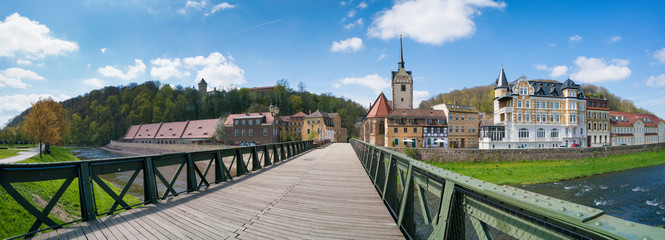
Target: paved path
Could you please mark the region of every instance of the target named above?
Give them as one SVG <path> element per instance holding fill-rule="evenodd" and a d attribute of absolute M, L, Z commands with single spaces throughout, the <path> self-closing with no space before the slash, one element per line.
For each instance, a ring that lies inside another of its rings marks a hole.
<path fill-rule="evenodd" d="M 11 157 L 0 159 L 0 163 L 12 163 L 25 160 L 39 154 L 39 147 L 34 147 L 36 148 L 31 148 L 25 151 L 20 151 L 16 154 L 19 154 Z"/>
<path fill-rule="evenodd" d="M 205 191 L 185 195 L 169 199 L 154 205 L 149 205 L 37 236 L 35 238 L 59 238 L 99 239 L 400 239 L 404 238 L 370 181 L 349 144 L 338 143 L 324 148 L 311 151 L 276 165 L 236 179 L 232 182 L 218 184 Z"/>

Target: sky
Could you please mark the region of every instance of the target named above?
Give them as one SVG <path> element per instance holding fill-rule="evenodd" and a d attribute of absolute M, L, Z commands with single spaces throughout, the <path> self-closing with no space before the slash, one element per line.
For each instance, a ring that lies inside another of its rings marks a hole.
<path fill-rule="evenodd" d="M 452 90 L 492 84 L 503 66 L 509 81 L 524 75 L 531 79 L 571 80 L 602 86 L 661 117 L 665 114 L 665 1 L 591 1 L 557 0 L 548 1 L 436 0 L 405 0 L 387 1 L 365 0 L 325 1 L 299 0 L 213 0 L 183 1 L 132 0 L 42 1 L 4 1 L 0 6 L 0 127 L 42 97 L 50 97 L 61 101 L 107 86 L 117 86 L 156 80 L 164 84 L 194 86 L 203 77 L 211 89 L 270 86 L 285 78 L 294 89 L 301 81 L 311 93 L 327 93 L 351 99 L 367 107 L 382 90 L 390 97 L 390 72 L 396 70 L 399 59 L 399 35 L 403 34 L 404 62 L 407 70 L 414 71 L 414 106 L 423 100 Z"/>

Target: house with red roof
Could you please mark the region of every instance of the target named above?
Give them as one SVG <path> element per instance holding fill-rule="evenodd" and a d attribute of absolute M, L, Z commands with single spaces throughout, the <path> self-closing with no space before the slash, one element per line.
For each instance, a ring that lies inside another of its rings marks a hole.
<path fill-rule="evenodd" d="M 175 122 L 157 123 L 133 125 L 129 128 L 122 140 L 126 142 L 162 144 L 205 143 L 215 142 L 214 137 L 215 129 L 220 120 L 221 119 L 204 119 L 202 120 L 195 120 Z"/>
<path fill-rule="evenodd" d="M 371 106 L 365 118 L 362 122 L 359 130 L 361 139 L 366 142 L 368 142 L 380 146 L 385 146 L 385 120 L 387 115 L 392 111 L 392 107 L 382 91 L 377 98 Z"/>
<path fill-rule="evenodd" d="M 654 115 L 622 112 L 614 111 L 609 111 L 611 128 L 610 139 L 612 146 L 627 145 L 639 145 L 665 142 L 665 122 L 661 119 Z"/>

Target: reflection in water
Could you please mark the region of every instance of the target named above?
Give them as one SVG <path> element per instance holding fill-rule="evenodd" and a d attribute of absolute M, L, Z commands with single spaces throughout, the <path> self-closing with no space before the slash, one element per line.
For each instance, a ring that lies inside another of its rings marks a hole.
<path fill-rule="evenodd" d="M 584 205 L 601 209 L 610 215 L 627 220 L 655 226 L 665 225 L 665 165 L 656 166 L 604 174 L 583 178 L 553 183 L 549 183 L 519 186 L 524 189 Z"/>

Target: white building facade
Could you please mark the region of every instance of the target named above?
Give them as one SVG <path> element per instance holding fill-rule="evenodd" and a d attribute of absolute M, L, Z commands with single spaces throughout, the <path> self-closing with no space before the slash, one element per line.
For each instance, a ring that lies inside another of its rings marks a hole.
<path fill-rule="evenodd" d="M 569 79 L 562 83 L 552 80 L 529 80 L 523 76 L 509 84 L 502 67 L 495 89 L 494 108 L 494 125 L 482 126 L 479 142 L 479 149 L 547 148 L 564 147 L 581 147 L 587 145 L 587 130 L 585 122 L 586 110 L 586 100 L 580 86 Z"/>

